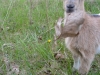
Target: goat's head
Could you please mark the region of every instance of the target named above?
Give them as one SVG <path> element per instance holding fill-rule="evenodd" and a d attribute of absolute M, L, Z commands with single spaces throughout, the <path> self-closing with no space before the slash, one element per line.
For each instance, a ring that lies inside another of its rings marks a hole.
<path fill-rule="evenodd" d="M 64 9 L 66 12 L 67 13 L 72 13 L 76 11 L 79 11 L 84 10 L 84 1 L 86 0 L 63 0 L 64 4 Z"/>

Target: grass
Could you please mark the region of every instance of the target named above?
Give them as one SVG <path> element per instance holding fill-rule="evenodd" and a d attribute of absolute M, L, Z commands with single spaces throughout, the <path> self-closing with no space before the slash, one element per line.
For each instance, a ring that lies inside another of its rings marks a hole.
<path fill-rule="evenodd" d="M 27 0 L 0 0 L 0 75 L 16 75 L 16 73 L 13 73 L 11 69 L 16 68 L 16 64 L 17 66 L 17 70 L 20 70 L 20 75 L 50 75 L 48 74 L 55 75 L 71 75 L 71 71 L 73 62 L 70 52 L 66 49 L 64 43 L 59 40 L 57 48 L 55 48 L 55 50 L 52 49 L 53 45 L 52 46 L 53 42 L 54 29 L 53 29 L 55 21 L 60 17 L 63 17 L 62 0 L 33 0 L 32 4 L 33 4 L 32 8 L 30 5 L 31 3 Z M 100 13 L 99 9 L 100 7 L 100 1 L 98 0 L 95 5 L 95 3 L 90 4 L 90 3 L 87 2 L 86 4 L 85 2 L 86 10 L 92 13 Z M 93 67 L 89 73 L 89 75 L 100 75 L 99 69 L 100 69 L 99 61 L 97 58 L 96 62 L 93 63 Z M 64 55 L 65 57 L 65 59 L 57 60 L 55 60 L 54 56 L 54 52 L 58 52 L 58 51 Z M 50 44 L 46 41 L 51 40 Z M 32 23 L 30 23 L 30 22 L 30 17 L 32 21 Z M 15 66 L 12 68 L 12 65 Z M 94 5 L 93 7 L 91 6 Z M 31 8 L 31 12 L 30 10 Z"/>

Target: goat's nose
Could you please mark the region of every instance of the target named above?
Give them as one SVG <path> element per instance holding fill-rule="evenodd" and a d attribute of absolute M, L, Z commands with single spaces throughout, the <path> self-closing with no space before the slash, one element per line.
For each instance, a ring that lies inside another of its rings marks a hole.
<path fill-rule="evenodd" d="M 75 5 L 71 4 L 67 5 L 67 9 L 68 7 L 70 9 L 75 7 Z"/>

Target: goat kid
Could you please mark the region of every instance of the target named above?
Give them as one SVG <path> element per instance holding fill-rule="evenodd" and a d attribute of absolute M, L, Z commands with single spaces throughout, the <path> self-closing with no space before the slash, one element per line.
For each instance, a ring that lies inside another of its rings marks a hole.
<path fill-rule="evenodd" d="M 63 3 L 64 7 L 64 26 L 61 26 L 62 19 L 58 19 L 60 20 L 58 21 L 56 26 L 55 27 L 56 36 L 65 38 L 65 42 L 66 46 L 71 52 L 73 56 L 74 61 L 73 70 L 74 71 L 78 71 L 80 75 L 87 75 L 91 66 L 92 61 L 94 60 L 95 54 L 96 54 L 100 53 L 100 19 L 99 15 L 91 15 L 86 13 L 84 7 L 84 1 L 86 0 L 63 0 L 64 4 Z"/>

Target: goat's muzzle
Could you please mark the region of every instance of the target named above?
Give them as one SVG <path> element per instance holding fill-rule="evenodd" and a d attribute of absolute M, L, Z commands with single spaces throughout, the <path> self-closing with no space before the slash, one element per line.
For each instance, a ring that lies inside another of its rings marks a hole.
<path fill-rule="evenodd" d="M 68 4 L 70 5 L 66 5 L 66 11 L 67 13 L 71 13 L 74 12 L 75 8 L 75 5 L 73 4 Z"/>

